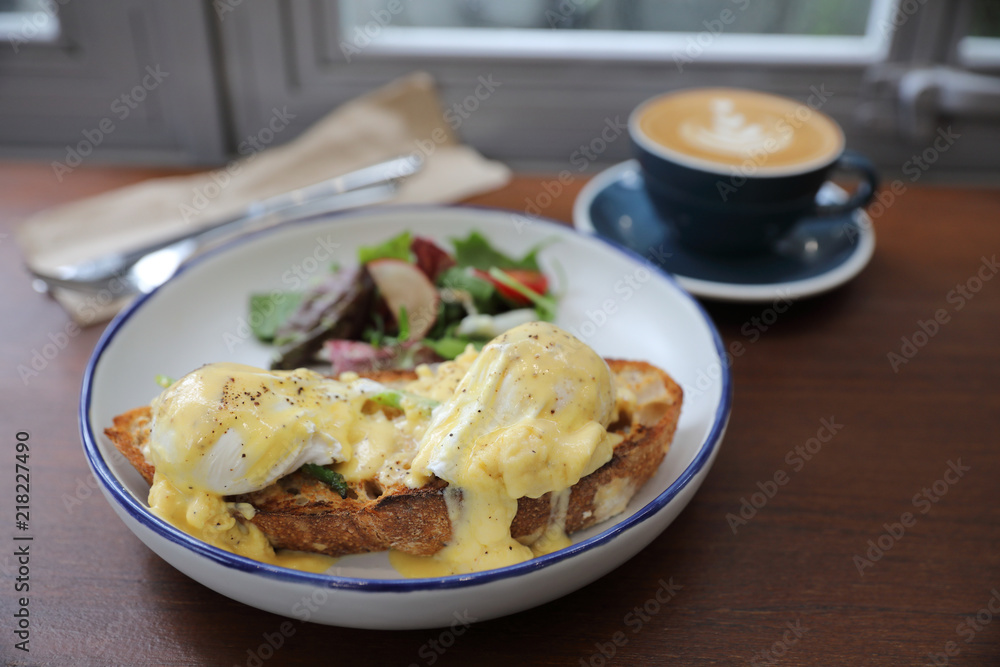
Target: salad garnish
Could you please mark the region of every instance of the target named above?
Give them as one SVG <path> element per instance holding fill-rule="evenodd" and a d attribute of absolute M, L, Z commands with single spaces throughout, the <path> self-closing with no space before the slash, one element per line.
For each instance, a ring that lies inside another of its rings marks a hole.
<path fill-rule="evenodd" d="M 404 232 L 377 245 L 360 247 L 357 266 L 337 267 L 306 292 L 279 292 L 251 295 L 249 306 L 254 336 L 279 348 L 271 369 L 285 369 L 332 364 L 332 374 L 413 367 L 417 365 L 455 358 L 471 344 L 477 349 L 503 331 L 531 320 L 554 320 L 556 304 L 549 280 L 539 267 L 538 254 L 545 243 L 533 247 L 522 258 L 512 257 L 494 248 L 482 234 L 474 231 L 464 238 L 451 239 L 454 252 L 448 252 L 432 240 Z"/>

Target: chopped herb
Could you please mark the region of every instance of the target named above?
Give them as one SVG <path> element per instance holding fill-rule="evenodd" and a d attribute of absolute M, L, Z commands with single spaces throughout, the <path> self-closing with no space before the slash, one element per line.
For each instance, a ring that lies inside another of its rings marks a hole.
<path fill-rule="evenodd" d="M 164 388 L 168 388 L 174 383 L 174 379 L 162 374 L 157 374 L 155 377 L 155 382 L 160 386 Z"/>
<path fill-rule="evenodd" d="M 307 463 L 302 466 L 300 470 L 304 473 L 315 478 L 329 486 L 340 494 L 341 498 L 346 498 L 349 490 L 345 481 L 343 475 L 326 467 L 311 463 Z"/>
<path fill-rule="evenodd" d="M 439 402 L 433 399 L 408 392 L 397 390 L 388 390 L 371 396 L 370 400 L 381 405 L 398 409 L 403 409 L 402 402 L 407 400 L 417 407 L 429 410 L 439 405 Z"/>

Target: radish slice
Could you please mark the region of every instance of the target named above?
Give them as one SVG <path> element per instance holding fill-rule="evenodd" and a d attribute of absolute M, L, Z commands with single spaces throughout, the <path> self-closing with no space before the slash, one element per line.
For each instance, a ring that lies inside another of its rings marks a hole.
<path fill-rule="evenodd" d="M 410 330 L 407 340 L 422 340 L 433 326 L 438 315 L 439 295 L 436 288 L 422 271 L 414 265 L 398 259 L 385 258 L 369 262 L 366 266 L 372 278 L 398 323 L 399 314 L 402 308 L 406 308 Z"/>

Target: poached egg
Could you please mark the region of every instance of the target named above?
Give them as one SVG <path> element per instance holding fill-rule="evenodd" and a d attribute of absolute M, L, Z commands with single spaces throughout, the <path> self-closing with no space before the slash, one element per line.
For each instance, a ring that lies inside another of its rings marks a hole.
<path fill-rule="evenodd" d="M 607 364 L 596 352 L 568 333 L 547 322 L 531 322 L 505 332 L 486 345 L 465 372 L 450 400 L 436 410 L 422 439 L 406 483 L 416 489 L 436 476 L 450 483 L 444 492 L 452 527 L 452 541 L 432 557 L 418 557 L 394 552 L 389 555 L 396 569 L 409 576 L 443 576 L 512 565 L 570 544 L 564 530 L 570 487 L 608 461 L 622 436 L 606 431 L 618 412 L 614 384 Z M 512 538 L 510 529 L 520 497 L 538 498 L 551 492 L 550 527 L 534 544 L 525 545 Z"/>
<path fill-rule="evenodd" d="M 260 490 L 307 463 L 324 465 L 351 460 L 354 449 L 376 452 L 396 448 L 397 435 L 383 415 L 367 415 L 361 410 L 367 399 L 385 389 L 382 385 L 362 378 L 345 384 L 308 370 L 269 371 L 234 363 L 217 363 L 204 366 L 174 383 L 152 402 L 151 434 L 143 453 L 156 469 L 148 501 L 153 513 L 208 543 L 256 560 L 314 571 L 324 571 L 334 560 L 317 554 L 276 554 L 265 535 L 249 521 L 237 522 L 236 513 L 251 520 L 255 511 L 251 505 L 227 503 L 223 497 Z"/>

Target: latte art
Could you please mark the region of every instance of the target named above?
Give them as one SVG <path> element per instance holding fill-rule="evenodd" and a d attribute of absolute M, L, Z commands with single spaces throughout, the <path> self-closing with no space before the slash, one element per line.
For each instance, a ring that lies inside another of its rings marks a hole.
<path fill-rule="evenodd" d="M 749 166 L 761 175 L 806 171 L 824 166 L 837 158 L 842 151 L 844 142 L 842 132 L 832 120 L 817 110 L 792 100 L 757 92 L 737 89 L 691 89 L 655 98 L 636 109 L 634 121 L 641 141 L 651 150 L 664 153 L 672 160 L 698 168 L 727 173 L 734 167 L 744 169 Z"/>
<path fill-rule="evenodd" d="M 750 122 L 745 115 L 736 111 L 734 101 L 726 96 L 712 99 L 710 106 L 711 114 L 709 118 L 699 117 L 688 119 L 681 123 L 679 131 L 682 137 L 693 147 L 739 157 L 749 157 L 762 151 L 774 153 L 786 149 L 792 140 L 794 132 L 790 125 L 780 123 L 780 117 L 767 115 L 759 122 Z"/>

